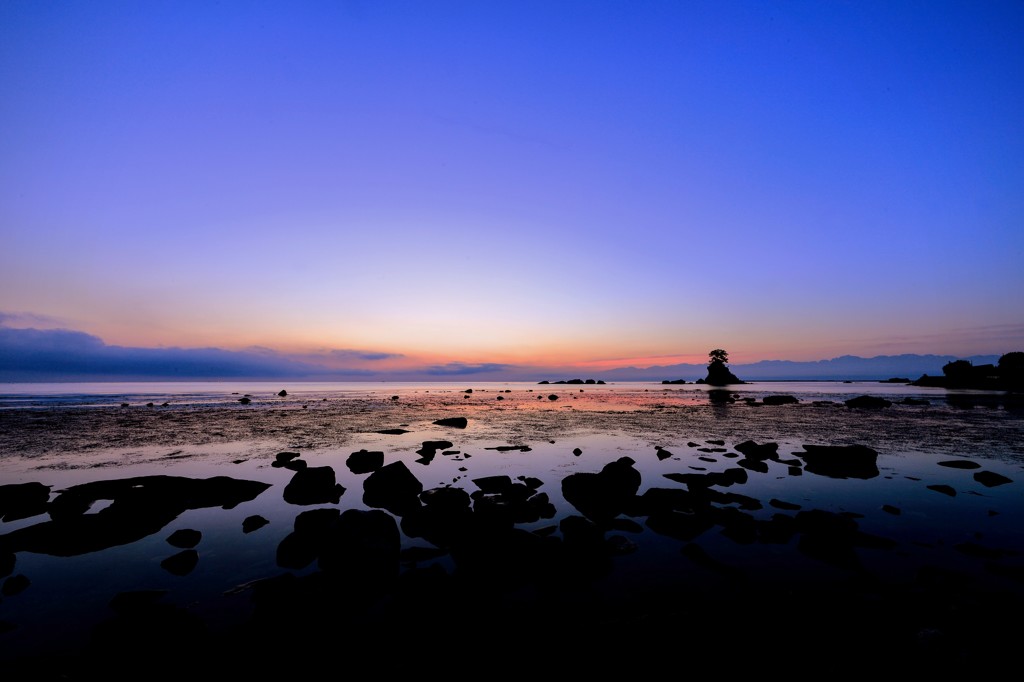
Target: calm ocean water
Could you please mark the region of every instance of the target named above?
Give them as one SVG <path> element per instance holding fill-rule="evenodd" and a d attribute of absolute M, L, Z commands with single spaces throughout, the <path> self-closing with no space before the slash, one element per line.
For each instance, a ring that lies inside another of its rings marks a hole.
<path fill-rule="evenodd" d="M 66 406 L 106 406 L 124 403 L 137 404 L 170 402 L 195 406 L 233 404 L 242 396 L 273 399 L 283 390 L 292 398 L 320 399 L 324 397 L 368 396 L 417 392 L 444 392 L 473 390 L 540 390 L 545 386 L 552 388 L 581 388 L 586 391 L 619 392 L 669 391 L 700 398 L 715 387 L 696 384 L 668 385 L 657 382 L 618 382 L 603 384 L 540 384 L 532 382 L 270 382 L 225 381 L 221 382 L 100 382 L 78 383 L 0 383 L 0 408 Z M 820 400 L 839 401 L 866 394 L 897 400 L 910 397 L 941 401 L 950 396 L 989 393 L 976 391 L 950 391 L 946 389 L 873 381 L 760 381 L 726 387 L 728 391 L 741 397 L 760 399 L 766 395 L 791 394 L 803 401 Z"/>

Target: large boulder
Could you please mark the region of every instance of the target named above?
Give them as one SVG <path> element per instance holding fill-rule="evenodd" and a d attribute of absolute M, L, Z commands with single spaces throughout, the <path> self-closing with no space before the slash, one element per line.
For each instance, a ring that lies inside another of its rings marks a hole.
<path fill-rule="evenodd" d="M 364 482 L 363 503 L 370 507 L 381 508 L 400 516 L 415 510 L 422 506 L 419 496 L 423 489 L 423 485 L 400 459 L 378 469 L 369 475 Z"/>
<path fill-rule="evenodd" d="M 284 490 L 284 500 L 292 504 L 301 505 L 323 504 L 328 503 L 337 504 L 345 490 L 343 486 L 337 483 L 335 473 L 332 467 L 328 466 L 310 467 L 296 471 Z"/>
<path fill-rule="evenodd" d="M 634 467 L 635 461 L 627 455 L 607 464 L 599 473 L 575 473 L 564 478 L 561 485 L 563 497 L 588 519 L 599 524 L 606 524 L 625 510 L 635 499 L 641 480 L 641 475 Z"/>

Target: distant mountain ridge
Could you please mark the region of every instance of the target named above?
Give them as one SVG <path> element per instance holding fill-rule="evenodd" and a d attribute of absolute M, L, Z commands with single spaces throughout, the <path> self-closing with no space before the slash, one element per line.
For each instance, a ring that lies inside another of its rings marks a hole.
<path fill-rule="evenodd" d="M 942 375 L 942 367 L 947 363 L 957 360 L 966 360 L 975 365 L 997 363 L 1000 355 L 983 355 L 967 356 L 902 354 L 902 355 L 863 357 L 848 355 L 816 361 L 767 360 L 746 364 L 729 364 L 730 369 L 741 379 L 748 381 L 787 380 L 830 380 L 834 381 L 853 380 L 883 380 L 891 378 L 906 378 L 914 380 L 924 375 Z M 600 374 L 606 380 L 630 381 L 667 380 L 685 379 L 692 382 L 707 375 L 707 364 L 688 364 L 687 363 L 643 368 L 630 367 L 609 370 Z"/>

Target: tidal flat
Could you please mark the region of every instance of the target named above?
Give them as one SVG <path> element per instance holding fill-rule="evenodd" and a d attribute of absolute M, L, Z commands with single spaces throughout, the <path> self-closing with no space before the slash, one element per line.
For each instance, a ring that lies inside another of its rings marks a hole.
<path fill-rule="evenodd" d="M 445 384 L 326 387 L 208 386 L 186 392 L 135 388 L 118 393 L 0 394 L 0 662 L 55 679 L 88 679 L 145 665 L 182 673 L 204 666 L 257 673 L 268 665 L 365 665 L 382 673 L 414 673 L 438 666 L 467 677 L 481 664 L 526 674 L 541 667 L 557 674 L 650 670 L 699 664 L 724 671 L 796 674 L 898 666 L 901 671 L 989 671 L 1013 661 L 1024 597 L 1024 414 L 1019 396 L 863 382 L 765 382 L 714 390 L 692 385 Z M 889 404 L 859 409 L 846 402 L 867 394 Z"/>

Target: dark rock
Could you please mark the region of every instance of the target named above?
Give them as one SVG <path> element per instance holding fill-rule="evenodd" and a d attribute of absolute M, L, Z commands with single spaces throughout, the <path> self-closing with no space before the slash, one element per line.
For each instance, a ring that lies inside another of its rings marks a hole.
<path fill-rule="evenodd" d="M 648 516 L 658 513 L 672 511 L 692 512 L 696 507 L 701 505 L 701 501 L 697 499 L 695 495 L 688 490 L 673 488 L 664 488 L 652 487 L 636 498 L 626 512 L 632 516 Z"/>
<path fill-rule="evenodd" d="M 46 512 L 49 500 L 51 486 L 36 482 L 0 485 L 0 521 L 7 522 L 32 517 Z"/>
<path fill-rule="evenodd" d="M 797 529 L 796 521 L 793 517 L 783 514 L 774 514 L 769 520 L 759 520 L 757 523 L 758 540 L 763 543 L 770 544 L 788 544 L 796 533 Z"/>
<path fill-rule="evenodd" d="M 404 429 L 398 428 L 394 428 L 392 429 L 387 429 L 376 431 L 378 433 L 388 435 L 399 435 L 410 432 Z"/>
<path fill-rule="evenodd" d="M 261 528 L 269 523 L 269 520 L 259 515 L 252 515 L 245 518 L 242 525 L 243 533 L 247 534 Z"/>
<path fill-rule="evenodd" d="M 740 509 L 754 511 L 762 509 L 763 507 L 762 503 L 756 498 L 733 492 L 726 491 L 722 493 L 719 499 L 726 504 L 736 504 Z"/>
<path fill-rule="evenodd" d="M 509 490 L 512 485 L 512 478 L 506 475 L 493 475 L 495 476 L 484 477 L 473 479 L 473 483 L 483 492 L 489 494 L 500 494 Z"/>
<path fill-rule="evenodd" d="M 769 396 L 765 396 L 761 401 L 766 405 L 779 405 L 799 403 L 799 399 L 791 395 L 773 395 Z"/>
<path fill-rule="evenodd" d="M 383 451 L 368 451 L 365 448 L 350 454 L 346 461 L 347 466 L 352 473 L 357 474 L 369 473 L 378 469 L 383 466 L 384 460 L 384 455 Z"/>
<path fill-rule="evenodd" d="M 419 496 L 423 506 L 405 514 L 401 521 L 401 529 L 408 537 L 423 538 L 439 548 L 449 548 L 464 540 L 472 530 L 473 518 L 472 501 L 469 494 L 461 488 L 443 487 L 423 491 Z"/>
<path fill-rule="evenodd" d="M 701 512 L 662 511 L 649 515 L 645 523 L 646 527 L 658 534 L 678 540 L 691 541 L 706 531 L 714 527 L 715 523 L 709 514 Z"/>
<path fill-rule="evenodd" d="M 277 468 L 285 467 L 290 462 L 301 456 L 298 452 L 290 452 L 286 451 L 284 452 L 280 452 L 275 455 L 275 459 L 270 466 Z"/>
<path fill-rule="evenodd" d="M 424 441 L 421 448 L 416 451 L 421 457 L 416 461 L 423 464 L 428 464 L 436 455 L 437 451 L 447 449 L 453 447 L 453 443 L 445 440 L 438 440 L 434 441 Z"/>
<path fill-rule="evenodd" d="M 487 528 L 473 536 L 472 541 L 461 542 L 450 551 L 460 583 L 477 595 L 473 602 L 485 613 L 500 602 L 503 595 L 553 577 L 560 577 L 564 570 L 564 555 L 557 552 L 565 546 L 555 538 L 541 536 L 519 528 Z M 590 577 L 583 571 L 593 568 L 593 563 L 583 561 L 572 578 L 580 580 Z M 494 625 L 501 625 L 495 618 Z M 484 641 L 477 637 L 474 641 Z"/>
<path fill-rule="evenodd" d="M 715 386 L 723 386 L 735 384 L 742 384 L 746 383 L 733 374 L 725 362 L 716 359 L 711 361 L 707 367 L 707 375 L 702 381 L 698 380 L 699 383 Z"/>
<path fill-rule="evenodd" d="M 754 460 L 777 459 L 778 444 L 774 442 L 767 442 L 762 444 L 758 444 L 751 440 L 747 440 L 735 445 L 735 449 L 742 454 L 748 459 Z"/>
<path fill-rule="evenodd" d="M 180 529 L 175 531 L 167 538 L 167 542 L 173 546 L 182 549 L 195 547 L 200 541 L 202 536 L 201 532 L 193 529 Z"/>
<path fill-rule="evenodd" d="M 246 405 L 250 404 L 251 403 L 251 399 L 247 397 L 243 397 L 238 400 L 241 404 Z"/>
<path fill-rule="evenodd" d="M 30 586 L 31 582 L 26 576 L 19 574 L 8 577 L 4 582 L 2 588 L 0 588 L 0 594 L 6 597 L 11 597 L 21 593 Z"/>
<path fill-rule="evenodd" d="M 714 514 L 715 522 L 722 527 L 721 534 L 739 544 L 749 545 L 757 541 L 758 537 L 757 525 L 753 516 L 735 508 L 730 507 L 717 510 Z"/>
<path fill-rule="evenodd" d="M 625 507 L 635 497 L 641 481 L 641 475 L 633 466 L 636 462 L 628 457 L 623 457 L 609 463 L 598 473 L 575 473 L 565 477 L 561 484 L 563 497 L 587 518 L 599 524 L 605 524 L 621 513 Z"/>
<path fill-rule="evenodd" d="M 737 464 L 747 469 L 761 473 L 767 473 L 769 469 L 768 465 L 764 462 L 760 460 L 755 460 L 747 458 L 737 460 Z"/>
<path fill-rule="evenodd" d="M 222 476 L 205 479 L 165 476 L 144 476 L 107 481 L 95 481 L 67 488 L 50 503 L 49 511 L 51 520 L 16 530 L 2 536 L 1 549 L 12 551 L 27 551 L 55 556 L 75 556 L 133 542 L 158 532 L 186 510 L 213 507 L 229 509 L 254 498 L 271 486 L 267 483 L 234 479 Z M 110 504 L 99 513 L 86 513 L 94 503 L 100 500 L 109 500 Z"/>
<path fill-rule="evenodd" d="M 888 407 L 892 405 L 892 401 L 879 397 L 866 395 L 862 395 L 851 399 L 845 400 L 844 403 L 847 407 L 854 408 L 863 408 L 874 409 Z"/>
<path fill-rule="evenodd" d="M 13 571 L 16 564 L 16 555 L 12 552 L 4 551 L 0 551 L 0 578 L 4 578 L 10 575 Z"/>
<path fill-rule="evenodd" d="M 174 575 L 179 576 L 184 576 L 190 573 L 194 569 L 198 562 L 198 553 L 193 549 L 186 549 L 163 560 L 160 565 L 164 569 Z"/>
<path fill-rule="evenodd" d="M 931 490 L 950 496 L 956 496 L 956 490 L 950 486 L 945 484 L 936 484 L 925 486 L 930 490 Z"/>
<path fill-rule="evenodd" d="M 536 490 L 544 485 L 543 481 L 535 477 L 523 476 L 518 476 L 517 480 L 521 481 L 532 490 Z"/>
<path fill-rule="evenodd" d="M 299 570 L 305 568 L 317 560 L 324 545 L 327 541 L 328 531 L 340 516 L 340 510 L 333 508 L 319 508 L 302 512 L 295 517 L 293 531 L 282 539 L 277 548 L 276 557 L 277 564 L 284 568 Z"/>
<path fill-rule="evenodd" d="M 283 492 L 284 500 L 290 504 L 303 505 L 323 504 L 328 503 L 337 504 L 345 490 L 343 486 L 336 482 L 336 476 L 332 467 L 328 466 L 309 467 L 295 472 Z"/>
<path fill-rule="evenodd" d="M 958 469 L 977 469 L 981 467 L 980 464 L 971 460 L 960 459 L 956 460 L 951 460 L 943 461 L 936 463 L 941 466 Z"/>
<path fill-rule="evenodd" d="M 805 452 L 793 453 L 805 461 L 804 469 L 809 472 L 833 478 L 848 478 L 869 479 L 880 475 L 877 466 L 877 452 L 869 447 L 855 444 L 844 446 L 804 445 Z"/>
<path fill-rule="evenodd" d="M 453 417 L 451 418 L 445 418 L 433 421 L 433 424 L 441 426 L 445 426 L 457 428 L 466 428 L 468 423 L 467 417 Z"/>
<path fill-rule="evenodd" d="M 287 391 L 282 389 L 277 395 L 280 397 L 284 397 L 287 396 Z"/>
<path fill-rule="evenodd" d="M 399 516 L 416 509 L 421 505 L 419 496 L 423 489 L 422 483 L 417 479 L 403 462 L 400 460 L 384 466 L 371 473 L 364 482 L 363 502 L 368 506 L 385 509 Z"/>
<path fill-rule="evenodd" d="M 987 487 L 993 487 L 1012 482 L 1012 479 L 997 473 L 989 471 L 981 471 L 974 474 L 973 478 L 978 482 Z"/>
<path fill-rule="evenodd" d="M 398 578 L 400 566 L 401 535 L 395 518 L 381 510 L 347 509 L 327 530 L 327 540 L 321 550 L 318 561 L 318 567 L 349 586 L 351 590 L 375 595 L 383 592 Z"/>

